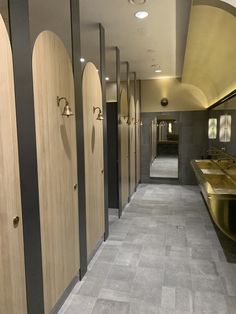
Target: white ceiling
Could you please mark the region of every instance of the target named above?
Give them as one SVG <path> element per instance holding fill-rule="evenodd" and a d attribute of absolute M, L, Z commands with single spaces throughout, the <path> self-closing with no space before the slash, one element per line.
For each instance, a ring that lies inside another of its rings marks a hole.
<path fill-rule="evenodd" d="M 106 33 L 106 46 L 109 48 L 107 52 L 107 75 L 114 79 L 115 71 L 115 55 L 111 48 L 117 46 L 119 47 L 121 54 L 121 61 L 128 61 L 130 65 L 130 70 L 136 72 L 139 79 L 147 79 L 159 77 L 176 77 L 181 76 L 185 47 L 190 7 L 191 0 L 147 0 L 147 3 L 143 5 L 131 5 L 128 0 L 80 0 L 81 19 L 82 31 L 81 35 L 82 43 L 82 53 L 86 59 L 94 62 L 99 66 L 98 50 L 99 46 L 96 25 L 96 23 L 100 23 L 104 26 Z M 140 20 L 134 17 L 134 13 L 139 10 L 144 10 L 148 11 L 149 15 L 146 19 Z M 155 67 L 151 66 L 156 64 L 160 66 L 162 70 L 161 74 L 154 73 Z"/>
<path fill-rule="evenodd" d="M 107 75 L 111 77 L 111 80 L 115 78 L 115 58 L 114 47 L 118 46 L 120 50 L 122 62 L 128 61 L 130 65 L 130 71 L 137 72 L 137 79 L 147 79 L 159 77 L 181 77 L 187 33 L 189 13 L 191 4 L 191 0 L 147 0 L 147 3 L 143 5 L 131 5 L 128 0 L 80 0 L 81 22 L 81 31 L 82 53 L 86 60 L 94 62 L 99 69 L 99 39 L 98 22 L 104 26 L 106 33 L 106 40 L 107 54 L 106 61 Z M 70 12 L 70 0 L 29 0 L 30 21 L 32 46 L 38 34 L 42 31 L 46 29 L 52 30 L 58 34 L 65 44 L 68 50 L 71 55 Z M 145 20 L 139 20 L 134 17 L 134 13 L 139 10 L 147 10 L 149 15 Z M 154 72 L 155 68 L 155 64 L 160 66 L 162 70 L 161 75 Z M 121 69 L 122 73 L 126 73 L 124 64 Z"/>
<path fill-rule="evenodd" d="M 136 72 L 139 79 L 146 79 L 164 77 L 178 77 L 182 76 L 182 72 L 185 50 L 191 0 L 147 0 L 146 5 L 132 5 L 126 0 L 80 0 L 81 19 L 82 27 L 81 35 L 82 47 L 82 52 L 87 61 L 93 61 L 99 69 L 99 40 L 98 23 L 102 23 L 106 31 L 106 44 L 107 50 L 106 63 L 107 73 L 113 80 L 115 77 L 115 56 L 114 47 L 119 46 L 121 54 L 121 61 L 128 61 L 130 64 L 130 70 Z M 70 55 L 71 54 L 70 6 L 70 0 L 29 0 L 29 11 L 32 47 L 38 34 L 42 31 L 46 29 L 56 32 L 63 41 Z M 143 9 L 149 11 L 149 17 L 144 20 L 137 20 L 134 16 L 135 11 Z M 162 69 L 162 74 L 156 74 L 151 66 L 154 64 L 160 65 Z M 236 6 L 236 0 L 223 0 L 221 1 Z M 125 65 L 122 63 L 121 72 L 125 75 Z"/>

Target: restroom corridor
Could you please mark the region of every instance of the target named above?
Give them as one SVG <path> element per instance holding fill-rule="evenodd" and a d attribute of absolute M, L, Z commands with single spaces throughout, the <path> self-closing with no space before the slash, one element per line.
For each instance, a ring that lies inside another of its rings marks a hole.
<path fill-rule="evenodd" d="M 206 208 L 197 186 L 162 185 L 149 185 L 141 184 L 120 219 L 114 220 L 114 216 L 110 228 L 110 236 L 107 242 L 103 243 L 88 266 L 88 272 L 81 282 L 77 283 L 72 292 L 59 312 L 61 314 L 108 314 L 187 314 L 191 313 L 200 314 L 235 314 L 236 308 L 236 264 L 228 263 L 225 256 Z"/>
<path fill-rule="evenodd" d="M 178 156 L 158 156 L 158 157 L 154 159 L 154 160 L 150 166 L 150 177 L 157 177 L 178 178 Z"/>
<path fill-rule="evenodd" d="M 236 62 L 236 0 L 126 0 L 122 1 L 108 0 L 1 0 L 0 5 L 0 109 L 0 314 L 236 314 Z"/>

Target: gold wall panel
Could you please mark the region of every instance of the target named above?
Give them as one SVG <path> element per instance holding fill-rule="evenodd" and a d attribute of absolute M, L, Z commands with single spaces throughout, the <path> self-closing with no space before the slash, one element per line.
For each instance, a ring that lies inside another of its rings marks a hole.
<path fill-rule="evenodd" d="M 0 63 L 0 94 L 1 98 L 0 131 L 0 222 L 0 313 L 9 314 L 23 314 L 27 313 L 26 303 L 25 282 L 23 235 L 19 171 L 18 148 L 17 138 L 16 117 L 14 88 L 13 67 L 11 47 L 7 31 L 1 15 L 0 17 L 0 50 L 1 54 Z M 19 216 L 19 222 L 18 226 L 14 228 L 13 223 L 13 218 Z"/>
<path fill-rule="evenodd" d="M 99 75 L 95 66 L 92 62 L 88 62 L 84 68 L 82 84 L 83 104 L 84 126 L 85 158 L 85 170 L 86 192 L 86 212 L 87 234 L 87 249 L 88 255 L 90 258 L 104 233 L 104 221 L 105 217 L 104 206 L 104 178 L 103 169 L 104 165 L 103 156 L 103 120 L 97 120 L 99 109 L 94 112 L 93 108 L 98 107 L 102 112 L 102 96 L 101 85 Z"/>
<path fill-rule="evenodd" d="M 45 312 L 48 314 L 80 268 L 79 257 L 79 231 L 78 208 L 77 175 L 76 129 L 75 124 L 75 116 L 66 117 L 61 115 L 66 101 L 61 100 L 59 107 L 57 101 L 57 96 L 62 97 L 66 97 L 73 112 L 75 112 L 74 95 L 74 82 L 71 61 L 63 44 L 59 38 L 52 32 L 46 31 L 40 34 L 35 43 L 33 53 L 33 71 L 34 93 L 37 151 L 39 186 L 40 214 L 44 292 Z"/>

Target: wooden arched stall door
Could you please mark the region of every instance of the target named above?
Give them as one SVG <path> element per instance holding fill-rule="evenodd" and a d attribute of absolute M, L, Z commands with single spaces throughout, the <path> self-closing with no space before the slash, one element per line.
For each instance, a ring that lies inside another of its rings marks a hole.
<path fill-rule="evenodd" d="M 128 136 L 128 125 L 129 121 L 128 110 L 127 93 L 125 89 L 122 89 L 120 99 L 120 116 L 119 120 L 120 136 L 120 151 L 121 149 L 120 156 L 121 178 L 121 195 L 122 209 L 127 204 L 129 196 L 129 157 Z"/>
<path fill-rule="evenodd" d="M 141 121 L 140 112 L 140 104 L 138 100 L 137 99 L 136 106 L 136 185 L 138 185 L 140 181 L 140 125 Z"/>
<path fill-rule="evenodd" d="M 130 108 L 129 121 L 130 133 L 129 131 L 130 137 L 130 157 L 129 161 L 130 173 L 130 196 L 134 193 L 136 185 L 136 142 L 135 137 L 136 139 L 135 128 L 135 124 L 136 120 L 135 113 L 135 106 L 134 97 L 132 96 L 131 95 L 129 104 Z"/>
<path fill-rule="evenodd" d="M 0 93 L 1 101 L 0 106 L 1 110 L 0 119 L 0 209 L 0 313 L 9 314 L 17 313 L 22 314 L 27 313 L 26 302 L 25 270 L 24 267 L 24 253 L 23 238 L 22 217 L 20 187 L 18 151 L 14 87 L 12 54 L 11 47 L 7 31 L 1 15 L 0 17 Z"/>
<path fill-rule="evenodd" d="M 40 216 L 43 274 L 45 313 L 49 313 L 52 308 L 79 270 L 80 266 L 79 257 L 79 231 L 78 208 L 77 175 L 77 162 L 75 116 L 63 116 L 65 110 L 75 112 L 74 97 L 74 82 L 71 61 L 61 40 L 53 32 L 45 31 L 38 36 L 33 49 L 33 73 L 37 153 L 39 186 Z"/>
<path fill-rule="evenodd" d="M 104 221 L 105 217 L 104 200 L 104 177 L 103 146 L 103 138 L 102 93 L 100 80 L 98 72 L 94 64 L 88 61 L 84 69 L 82 83 L 83 106 L 84 124 L 84 135 L 85 167 L 86 204 L 86 216 L 87 238 L 87 249 L 88 257 L 91 257 L 104 234 Z"/>

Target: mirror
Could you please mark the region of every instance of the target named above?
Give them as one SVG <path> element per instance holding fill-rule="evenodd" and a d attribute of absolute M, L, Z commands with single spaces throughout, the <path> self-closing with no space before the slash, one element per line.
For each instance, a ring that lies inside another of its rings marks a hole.
<path fill-rule="evenodd" d="M 178 147 L 179 145 L 179 138 L 178 125 L 177 120 L 170 115 L 159 115 L 154 119 L 153 119 L 150 125 L 150 173 L 150 177 L 161 178 L 178 178 L 178 167 L 179 157 L 178 159 L 179 151 Z"/>
<path fill-rule="evenodd" d="M 236 155 L 236 96 L 212 109 L 209 110 L 208 131 L 208 135 L 209 151 L 213 148 L 221 149 L 227 153 L 231 155 Z M 212 129 L 214 124 L 214 130 Z M 215 136 L 210 136 L 213 134 Z"/>

